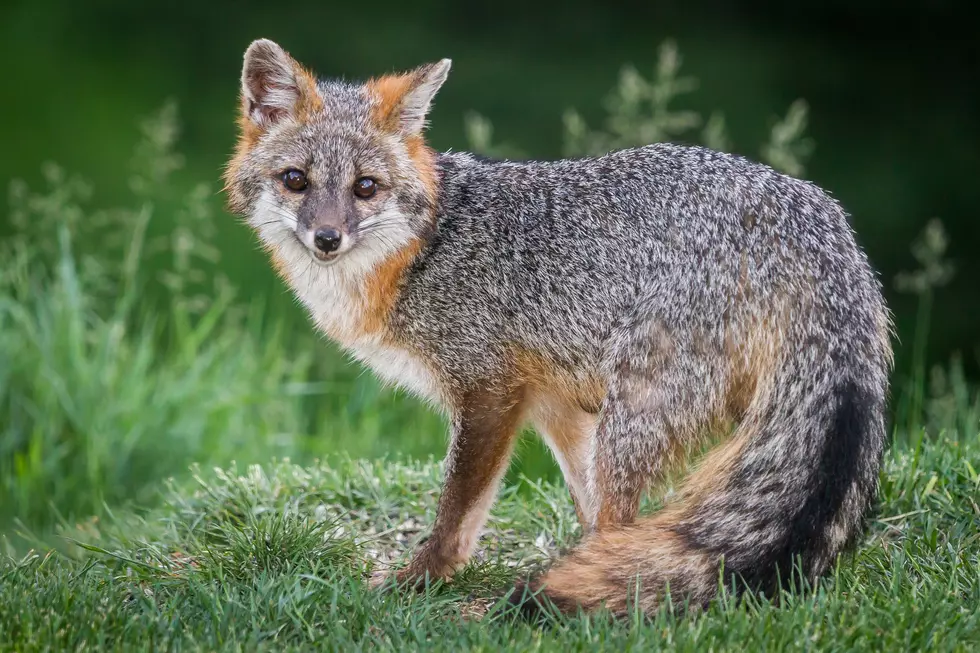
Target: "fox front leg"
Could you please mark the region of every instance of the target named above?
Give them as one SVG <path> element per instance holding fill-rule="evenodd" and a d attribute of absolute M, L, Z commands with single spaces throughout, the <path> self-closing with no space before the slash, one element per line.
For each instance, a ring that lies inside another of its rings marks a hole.
<path fill-rule="evenodd" d="M 426 579 L 448 578 L 457 569 L 467 562 L 486 521 L 511 455 L 521 417 L 521 393 L 515 390 L 484 390 L 466 394 L 452 421 L 451 441 L 446 461 L 445 478 L 437 509 L 437 515 L 430 537 L 415 551 L 410 563 L 395 575 L 399 584 L 408 583 L 424 586 Z"/>

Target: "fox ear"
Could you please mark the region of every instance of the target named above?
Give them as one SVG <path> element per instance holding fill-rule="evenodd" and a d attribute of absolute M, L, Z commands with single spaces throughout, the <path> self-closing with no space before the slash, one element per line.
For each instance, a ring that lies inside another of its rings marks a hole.
<path fill-rule="evenodd" d="M 242 99 L 244 116 L 258 127 L 267 128 L 288 117 L 296 118 L 304 103 L 316 96 L 315 80 L 280 46 L 271 40 L 259 39 L 251 43 L 245 53 L 242 74 Z"/>
<path fill-rule="evenodd" d="M 446 80 L 451 67 L 451 60 L 447 58 L 435 63 L 424 65 L 404 75 L 389 75 L 369 82 L 368 86 L 376 98 L 375 119 L 383 128 L 396 129 L 407 135 L 419 135 L 426 126 L 426 117 L 431 108 L 433 98 Z"/>
<path fill-rule="evenodd" d="M 447 79 L 451 66 L 451 60 L 447 58 L 421 67 L 412 72 L 413 83 L 402 101 L 400 116 L 401 127 L 406 133 L 415 134 L 420 133 L 426 125 L 426 117 L 431 108 L 433 98 Z"/>

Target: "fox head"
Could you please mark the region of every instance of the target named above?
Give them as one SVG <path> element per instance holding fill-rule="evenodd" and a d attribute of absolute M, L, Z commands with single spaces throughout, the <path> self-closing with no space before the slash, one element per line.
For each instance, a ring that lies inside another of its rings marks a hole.
<path fill-rule="evenodd" d="M 254 41 L 245 52 L 241 81 L 240 141 L 224 175 L 230 210 L 246 218 L 280 267 L 298 264 L 342 268 L 367 268 L 417 241 L 432 226 L 436 197 L 437 176 L 434 152 L 425 145 L 422 134 L 433 98 L 446 79 L 452 62 L 447 59 L 401 74 L 384 76 L 361 84 L 318 80 L 277 44 L 266 39 Z"/>

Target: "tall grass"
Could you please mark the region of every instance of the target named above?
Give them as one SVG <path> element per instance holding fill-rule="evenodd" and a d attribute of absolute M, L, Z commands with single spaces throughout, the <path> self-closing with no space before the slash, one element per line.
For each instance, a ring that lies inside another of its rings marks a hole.
<path fill-rule="evenodd" d="M 243 297 L 221 273 L 219 248 L 213 243 L 215 207 L 214 192 L 205 185 L 177 194 L 168 181 L 182 161 L 173 148 L 177 135 L 175 107 L 169 105 L 143 124 L 131 176 L 132 205 L 106 209 L 90 208 L 91 188 L 54 165 L 44 169 L 47 187 L 38 193 L 17 181 L 11 187 L 9 221 L 16 230 L 0 250 L 0 528 L 17 518 L 25 529 L 47 529 L 53 522 L 101 512 L 104 504 L 153 502 L 161 478 L 185 473 L 192 461 L 218 465 L 288 456 L 303 460 L 346 448 L 360 455 L 383 455 L 401 431 L 412 433 L 407 449 L 416 454 L 435 453 L 442 439 L 439 419 L 402 397 L 381 398 L 372 379 L 346 364 L 307 327 L 265 315 L 261 298 Z"/>
<path fill-rule="evenodd" d="M 52 167 L 47 172 L 49 192 L 37 195 L 18 185 L 13 192 L 13 221 L 20 229 L 3 250 L 4 269 L 0 287 L 0 476 L 0 519 L 19 517 L 41 524 L 61 513 L 72 515 L 98 512 L 102 501 L 145 500 L 151 485 L 196 459 L 227 460 L 293 452 L 300 427 L 296 393 L 288 390 L 308 377 L 309 356 L 283 357 L 275 326 L 262 325 L 255 315 L 239 316 L 232 311 L 232 293 L 225 287 L 216 287 L 209 301 L 198 304 L 181 287 L 165 295 L 170 311 L 152 314 L 142 303 L 152 284 L 143 276 L 142 261 L 148 256 L 147 227 L 159 214 L 151 197 L 142 197 L 136 207 L 91 214 L 83 210 L 84 186 Z"/>

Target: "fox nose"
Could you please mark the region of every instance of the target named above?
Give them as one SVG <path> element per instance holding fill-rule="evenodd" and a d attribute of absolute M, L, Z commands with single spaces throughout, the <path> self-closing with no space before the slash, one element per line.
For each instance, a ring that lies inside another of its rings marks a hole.
<path fill-rule="evenodd" d="M 338 249 L 341 243 L 342 235 L 338 230 L 330 228 L 319 228 L 314 235 L 314 244 L 319 251 L 326 254 L 332 253 Z"/>

